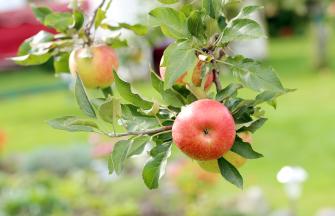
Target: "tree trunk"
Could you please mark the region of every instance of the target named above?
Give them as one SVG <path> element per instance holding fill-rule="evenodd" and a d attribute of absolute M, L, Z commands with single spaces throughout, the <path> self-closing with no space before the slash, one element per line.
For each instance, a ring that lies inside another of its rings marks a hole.
<path fill-rule="evenodd" d="M 316 51 L 313 53 L 315 53 L 316 65 L 317 69 L 322 69 L 327 67 L 328 65 L 327 45 L 328 43 L 328 35 L 329 33 L 326 24 L 326 7 L 324 2 L 320 0 L 313 0 L 310 5 L 311 14 L 312 16 L 313 26 L 313 30 L 315 33 L 315 47 Z"/>

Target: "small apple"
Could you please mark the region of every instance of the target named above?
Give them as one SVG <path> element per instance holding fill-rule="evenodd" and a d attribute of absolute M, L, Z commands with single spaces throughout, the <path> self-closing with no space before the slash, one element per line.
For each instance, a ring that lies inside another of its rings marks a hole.
<path fill-rule="evenodd" d="M 243 166 L 246 163 L 247 159 L 241 156 L 234 152 L 230 151 L 229 151 L 223 155 L 223 159 L 224 158 L 234 166 L 234 167 L 239 168 Z M 220 173 L 220 170 L 218 165 L 217 160 L 211 160 L 209 161 L 197 161 L 200 167 L 209 172 L 216 173 Z M 250 132 L 242 132 L 237 134 L 244 142 L 251 144 L 252 142 L 252 137 Z"/>
<path fill-rule="evenodd" d="M 200 61 L 198 61 L 196 66 L 193 71 L 192 78 L 192 83 L 196 86 L 201 86 L 201 77 L 202 67 L 204 66 L 204 62 Z M 204 86 L 206 91 L 207 90 L 208 90 L 212 84 L 214 78 L 212 73 L 208 73 L 206 76 L 206 81 Z M 163 80 L 165 79 L 166 67 L 162 66 L 164 63 L 164 57 L 162 57 L 160 65 L 160 75 Z M 187 74 L 187 72 L 186 72 L 180 76 L 176 81 L 176 84 L 181 85 L 186 85 L 186 83 L 184 80 Z"/>
<path fill-rule="evenodd" d="M 117 71 L 118 67 L 118 57 L 113 49 L 105 45 L 98 45 L 96 46 L 88 47 L 76 49 L 71 53 L 69 61 L 69 66 L 71 72 L 75 77 L 78 73 L 84 84 L 87 88 L 105 88 L 111 85 L 114 80 L 113 70 Z"/>
<path fill-rule="evenodd" d="M 203 99 L 194 102 L 191 104 L 183 108 L 176 118 L 172 128 L 172 135 L 174 143 L 176 144 L 178 148 L 190 157 L 197 160 L 214 160 L 220 157 L 227 152 L 232 146 L 234 142 L 236 132 L 235 131 L 235 125 L 234 120 L 228 109 L 222 104 L 214 100 L 208 99 Z"/>

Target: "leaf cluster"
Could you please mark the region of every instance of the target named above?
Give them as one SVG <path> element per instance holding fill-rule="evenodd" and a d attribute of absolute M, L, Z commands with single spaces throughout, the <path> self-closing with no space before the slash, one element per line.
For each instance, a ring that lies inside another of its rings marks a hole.
<path fill-rule="evenodd" d="M 71 51 L 79 47 L 91 46 L 94 42 L 94 39 L 91 33 L 101 28 L 110 31 L 118 31 L 122 29 L 130 30 L 136 34 L 142 36 L 146 34 L 148 30 L 146 26 L 141 24 L 132 25 L 127 23 L 120 23 L 116 26 L 109 25 L 106 21 L 107 13 L 112 1 L 108 1 L 105 7 L 104 4 L 96 10 L 93 17 L 91 18 L 85 15 L 81 9 L 77 7 L 67 12 L 58 12 L 44 6 L 32 6 L 32 10 L 37 20 L 42 24 L 58 33 L 54 34 L 43 30 L 30 38 L 26 39 L 20 46 L 16 57 L 10 58 L 20 65 L 26 66 L 35 65 L 40 65 L 45 63 L 49 60 L 53 62 L 55 73 L 65 73 L 69 72 L 69 57 Z M 121 37 L 121 33 L 117 35 L 108 37 L 103 39 L 103 42 L 113 48 L 127 47 L 128 45 L 127 41 Z"/>
<path fill-rule="evenodd" d="M 142 174 L 144 182 L 148 188 L 153 189 L 159 187 L 159 180 L 164 174 L 167 161 L 171 153 L 172 139 L 171 128 L 176 117 L 183 107 L 201 98 L 208 98 L 216 100 L 225 105 L 230 111 L 235 120 L 237 132 L 248 132 L 255 133 L 267 120 L 265 113 L 261 105 L 267 103 L 276 108 L 276 98 L 292 90 L 284 88 L 274 69 L 260 62 L 237 55 L 228 55 L 229 45 L 235 41 L 254 39 L 265 36 L 261 26 L 248 16 L 263 7 L 257 6 L 245 6 L 235 17 L 228 19 L 225 13 L 226 7 L 234 1 L 230 0 L 202 0 L 201 8 L 195 7 L 191 4 L 186 4 L 178 10 L 173 6 L 178 0 L 158 0 L 166 6 L 156 8 L 149 12 L 149 16 L 153 25 L 159 27 L 165 36 L 174 39 L 164 52 L 164 62 L 162 66 L 166 68 L 166 72 L 164 80 L 151 70 L 151 84 L 153 88 L 160 96 L 151 100 L 146 99 L 132 89 L 131 84 L 121 79 L 116 71 L 114 71 L 115 82 L 112 86 L 102 90 L 103 96 L 98 98 L 90 96 L 78 75 L 76 80 L 75 91 L 76 99 L 80 108 L 86 116 L 85 118 L 72 116 L 63 117 L 48 121 L 52 127 L 63 130 L 85 132 L 94 132 L 113 137 L 124 137 L 120 141 L 116 142 L 112 152 L 108 159 L 108 164 L 110 173 L 120 174 L 127 159 L 140 154 L 148 154 L 148 159 L 144 166 Z M 12 59 L 22 65 L 42 64 L 53 57 L 56 72 L 63 72 L 68 71 L 68 62 L 69 54 L 78 44 L 84 46 L 91 42 L 90 27 L 83 25 L 86 19 L 83 13 L 77 9 L 71 12 L 59 13 L 43 7 L 35 7 L 33 10 L 37 19 L 45 25 L 55 29 L 60 33 L 54 34 L 41 32 L 25 41 L 21 46 L 17 57 Z M 147 34 L 147 28 L 141 24 L 131 25 L 123 22 L 113 26 L 104 22 L 111 0 L 106 7 L 98 7 L 91 23 L 95 30 L 101 28 L 112 31 L 127 29 L 132 31 L 139 35 Z M 223 158 L 219 158 L 218 163 L 222 176 L 230 182 L 239 187 L 243 187 L 243 180 L 241 175 L 235 167 Z M 263 156 L 237 136 L 231 150 L 239 155 L 248 159 L 257 159 Z M 233 83 L 228 84 L 222 87 L 221 77 L 222 67 L 230 72 L 235 79 Z M 192 74 L 199 61 L 203 64 L 200 75 L 201 84 L 197 86 L 192 82 Z M 110 37 L 104 42 L 115 48 L 126 46 L 127 42 L 117 37 Z M 216 89 L 205 90 L 205 77 L 212 72 Z M 245 99 L 241 97 L 240 91 L 245 88 L 255 92 L 255 97 Z M 185 85 L 176 85 L 176 80 L 186 73 Z"/>

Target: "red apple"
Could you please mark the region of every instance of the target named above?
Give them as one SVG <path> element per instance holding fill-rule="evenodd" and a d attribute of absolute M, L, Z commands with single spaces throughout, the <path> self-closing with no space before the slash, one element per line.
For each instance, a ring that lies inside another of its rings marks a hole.
<path fill-rule="evenodd" d="M 114 80 L 113 71 L 118 69 L 118 57 L 113 49 L 105 45 L 98 45 L 90 47 L 77 49 L 72 52 L 70 56 L 69 63 L 71 73 L 72 73 L 75 77 L 78 73 L 84 84 L 87 88 L 104 88 L 110 86 Z"/>
<path fill-rule="evenodd" d="M 227 108 L 222 104 L 214 100 L 208 99 L 203 99 L 194 102 L 191 104 L 183 108 L 176 118 L 172 128 L 172 132 L 173 140 L 177 147 L 190 157 L 197 160 L 213 160 L 217 159 L 227 152 L 232 146 L 234 142 L 236 132 L 235 131 L 235 124 L 232 116 Z"/>
<path fill-rule="evenodd" d="M 234 152 L 230 151 L 229 151 L 222 156 L 235 167 L 238 168 L 242 167 L 245 163 L 246 163 L 247 159 L 241 156 Z M 217 160 L 211 160 L 209 161 L 197 161 L 200 167 L 209 172 L 216 173 L 220 173 L 220 170 L 218 165 Z M 251 144 L 252 142 L 252 137 L 250 132 L 242 132 L 237 134 L 244 142 Z"/>
<path fill-rule="evenodd" d="M 204 62 L 200 61 L 199 60 L 196 66 L 193 71 L 192 78 L 192 83 L 196 86 L 201 86 L 201 75 L 202 67 L 204 66 Z M 205 89 L 208 90 L 213 82 L 213 75 L 212 73 L 208 73 L 206 76 Z M 164 58 L 162 57 L 160 65 L 160 75 L 163 80 L 165 79 L 165 77 L 166 67 L 162 66 L 164 62 Z M 187 72 L 186 72 L 180 76 L 176 81 L 176 84 L 182 85 L 186 85 L 186 83 L 184 80 L 187 74 Z"/>

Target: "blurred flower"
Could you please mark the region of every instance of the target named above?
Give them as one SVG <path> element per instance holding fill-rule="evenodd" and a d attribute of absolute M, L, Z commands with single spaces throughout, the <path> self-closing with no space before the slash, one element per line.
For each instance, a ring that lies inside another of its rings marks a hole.
<path fill-rule="evenodd" d="M 284 188 L 287 195 L 289 199 L 293 200 L 297 200 L 301 195 L 302 191 L 302 186 L 301 188 L 302 183 L 306 180 L 308 176 L 306 171 L 302 168 L 301 167 L 297 167 L 285 166 L 278 172 L 277 176 L 277 180 L 284 185 Z"/>
<path fill-rule="evenodd" d="M 329 15 L 335 17 L 335 1 L 333 1 L 328 8 L 328 11 Z"/>
<path fill-rule="evenodd" d="M 104 157 L 108 155 L 112 152 L 113 148 L 113 146 L 117 140 L 115 139 L 107 138 L 104 136 L 99 135 L 99 134 L 94 133 L 90 135 L 89 140 L 89 144 L 90 142 L 93 146 L 92 150 L 91 151 L 91 155 L 95 158 L 99 158 Z"/>
<path fill-rule="evenodd" d="M 307 178 L 307 174 L 305 170 L 303 168 L 299 167 L 295 167 L 285 166 L 278 172 L 277 179 L 279 182 L 284 184 L 289 183 L 300 183 L 304 182 Z"/>
<path fill-rule="evenodd" d="M 97 158 L 102 157 L 109 155 L 112 151 L 113 149 L 113 145 L 109 143 L 104 143 L 95 145 L 94 146 L 92 150 L 92 153 L 93 157 Z"/>

